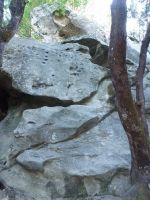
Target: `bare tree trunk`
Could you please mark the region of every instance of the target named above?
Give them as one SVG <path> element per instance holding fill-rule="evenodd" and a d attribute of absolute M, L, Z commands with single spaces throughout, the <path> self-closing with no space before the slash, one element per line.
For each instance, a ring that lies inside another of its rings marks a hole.
<path fill-rule="evenodd" d="M 4 9 L 4 1 L 6 0 L 0 0 L 0 68 L 2 65 L 2 56 L 4 49 L 5 45 L 14 35 L 17 31 L 21 20 L 24 12 L 24 10 L 27 0 L 11 0 L 10 6 L 9 7 L 11 14 L 11 19 L 8 24 L 9 25 L 4 26 L 2 25 Z"/>
<path fill-rule="evenodd" d="M 0 42 L 0 68 L 2 65 L 2 61 L 3 53 L 5 45 L 5 43 L 4 42 Z"/>
<path fill-rule="evenodd" d="M 2 24 L 3 14 L 4 0 L 1 0 L 0 3 L 0 27 Z"/>
<path fill-rule="evenodd" d="M 127 72 L 126 63 L 126 19 L 127 17 L 126 0 L 113 0 L 112 7 L 111 5 L 112 22 L 110 39 L 109 54 L 109 64 L 111 69 L 112 79 L 116 94 L 117 103 L 117 107 L 121 122 L 124 128 L 127 135 L 130 147 L 131 153 L 131 160 L 132 168 L 131 175 L 133 183 L 139 182 L 146 183 L 148 189 L 148 183 L 150 183 L 150 155 L 149 142 L 147 139 L 147 132 L 145 132 L 145 127 L 143 123 L 142 117 L 139 117 L 139 113 L 133 100 Z"/>
<path fill-rule="evenodd" d="M 149 135 L 147 122 L 145 114 L 145 100 L 143 88 L 143 81 L 144 75 L 146 64 L 147 52 L 150 41 L 150 23 L 148 23 L 147 31 L 145 36 L 142 42 L 140 54 L 139 61 L 139 66 L 137 71 L 136 86 L 136 101 L 137 107 L 139 114 L 140 119 L 144 126 L 145 132 L 147 135 L 147 140 L 149 140 Z"/>

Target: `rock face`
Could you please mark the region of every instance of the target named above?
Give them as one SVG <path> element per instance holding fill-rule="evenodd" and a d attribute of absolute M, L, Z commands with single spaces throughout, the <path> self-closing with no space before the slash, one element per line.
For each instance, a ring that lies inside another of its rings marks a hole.
<path fill-rule="evenodd" d="M 112 177 L 119 173 L 123 176 L 127 176 L 127 172 L 130 164 L 130 155 L 126 138 L 123 130 L 120 124 L 116 113 L 112 114 L 94 128 L 91 127 L 95 126 L 95 121 L 91 119 L 105 115 L 100 109 L 88 106 L 75 105 L 66 108 L 60 107 L 50 108 L 49 106 L 31 110 L 25 110 L 17 127 L 13 132 L 14 140 L 12 143 L 8 153 L 7 159 L 15 158 L 17 163 L 7 170 L 1 171 L 1 179 L 6 181 L 7 185 L 18 190 L 22 190 L 30 196 L 36 199 L 53 199 L 67 197 L 70 199 L 74 197 L 78 198 L 81 197 L 106 195 L 109 188 L 113 188 L 114 182 L 117 184 L 117 180 L 111 183 Z M 119 184 L 128 184 L 125 181 L 118 178 Z M 80 134 L 76 137 L 77 130 Z M 24 185 L 28 185 L 29 186 L 24 188 Z M 109 194 L 114 193 L 114 190 Z"/>
<path fill-rule="evenodd" d="M 122 196 L 130 187 L 129 177 L 130 159 L 130 152 L 126 136 L 120 122 L 118 115 L 115 111 L 115 93 L 110 78 L 110 73 L 107 59 L 108 45 L 103 41 L 97 40 L 95 36 L 89 36 L 73 37 L 65 41 L 65 44 L 55 43 L 48 44 L 26 39 L 14 38 L 8 45 L 4 53 L 3 65 L 0 71 L 0 83 L 2 90 L 6 91 L 6 98 L 1 98 L 2 109 L 5 101 L 6 106 L 5 111 L 7 115 L 0 123 L 0 199 L 5 200 L 80 200 L 122 200 Z M 134 95 L 136 60 L 128 51 L 127 65 L 132 88 Z M 149 110 L 149 79 L 150 74 L 147 70 L 144 80 L 144 87 L 146 98 L 146 106 L 148 112 Z M 48 7 L 43 7 L 48 12 L 53 13 Z M 45 15 L 41 13 L 42 19 L 46 20 L 46 11 Z M 38 7 L 38 13 L 42 12 Z M 53 27 L 50 21 L 49 27 Z M 52 18 L 51 14 L 48 15 Z M 70 20 L 76 19 L 75 17 Z"/>
<path fill-rule="evenodd" d="M 56 45 L 54 46 L 41 44 L 37 42 L 30 40 L 17 39 L 16 40 L 12 40 L 6 49 L 4 57 L 4 64 L 1 70 L 2 70 L 6 73 L 8 73 L 12 80 L 12 85 L 14 89 L 18 90 L 23 93 L 30 95 L 39 96 L 44 96 L 50 99 L 54 98 L 59 100 L 63 102 L 77 102 L 81 101 L 90 96 L 97 91 L 99 83 L 105 76 L 106 74 L 104 71 L 100 70 L 100 67 L 91 63 L 88 54 L 81 53 L 80 49 L 87 50 L 83 46 L 76 44 Z"/>
<path fill-rule="evenodd" d="M 63 174 L 67 174 L 70 176 L 94 176 L 106 174 L 109 176 L 112 176 L 113 171 L 116 171 L 116 165 L 118 168 L 122 168 L 126 166 L 127 170 L 130 162 L 129 156 L 130 158 L 127 142 L 122 127 L 115 123 L 118 119 L 116 114 L 111 115 L 103 122 L 98 126 L 92 129 L 91 127 L 95 126 L 95 121 L 85 117 L 91 112 L 85 111 L 91 108 L 88 106 L 72 106 L 68 108 L 59 108 L 62 109 L 55 113 L 50 117 L 47 115 L 47 120 L 42 123 L 37 123 L 38 119 L 36 118 L 42 119 L 41 115 L 45 114 L 47 109 L 47 112 L 51 110 L 51 108 L 44 107 L 36 110 L 30 110 L 25 111 L 27 116 L 23 118 L 20 122 L 18 126 L 14 131 L 15 135 L 17 141 L 14 143 L 22 143 L 20 152 L 24 149 L 29 149 L 18 155 L 16 161 L 26 168 L 35 171 L 45 172 L 45 165 L 47 162 L 47 170 L 50 170 L 51 160 L 57 165 L 62 165 L 61 169 Z M 39 149 L 30 149 L 31 146 L 39 146 L 44 145 L 44 147 Z M 77 135 L 76 133 L 77 131 L 82 129 L 83 125 L 86 128 Z M 36 125 L 31 125 L 36 123 L 40 126 L 36 129 Z M 116 135 L 116 130 L 122 134 L 120 135 Z M 94 118 L 99 115 L 95 111 Z M 77 114 L 83 119 L 81 120 L 76 116 Z M 118 141 L 113 145 L 113 143 L 118 137 Z M 106 167 L 107 163 L 111 163 L 112 164 Z M 42 141 L 44 137 L 48 141 Z M 50 121 L 52 125 L 47 125 Z M 49 128 L 45 128 L 46 125 Z M 74 130 L 76 126 L 76 132 Z M 39 141 L 42 144 L 38 144 Z M 93 143 L 95 147 L 93 149 Z M 116 152 L 122 152 L 119 154 Z M 112 124 L 109 123 L 111 120 Z M 89 149 L 87 153 L 87 148 Z M 101 159 L 103 161 L 101 164 Z M 82 109 L 84 112 L 82 113 Z M 93 113 L 94 115 L 94 108 Z M 79 121 L 78 123 L 77 118 Z"/>
<path fill-rule="evenodd" d="M 117 115 L 114 111 L 114 101 L 110 102 L 110 98 L 114 98 L 114 94 L 109 77 L 109 69 L 92 63 L 89 54 L 87 47 L 74 43 L 53 45 L 41 43 L 31 40 L 14 38 L 7 47 L 4 54 L 3 65 L 0 72 L 1 82 L 1 86 L 8 92 L 8 114 L 0 124 L 1 129 L 0 132 L 1 137 L 0 146 L 0 184 L 3 185 L 3 190 L 0 195 L 5 198 L 17 200 L 21 199 L 34 200 L 60 200 L 86 199 L 90 197 L 94 199 L 108 199 L 120 200 L 122 194 L 130 185 L 126 180 L 128 180 L 128 172 L 130 165 L 130 154 L 126 137 Z M 123 188 L 117 190 L 117 189 L 121 183 Z M 127 179 L 121 178 L 117 177 L 124 177 Z"/>
<path fill-rule="evenodd" d="M 33 32 L 33 38 L 35 34 L 38 39 L 39 36 L 41 40 L 45 42 L 64 42 L 70 41 L 74 43 L 75 42 L 88 47 L 92 58 L 92 62 L 96 64 L 101 65 L 108 67 L 108 60 L 107 62 L 108 54 L 108 43 L 109 45 L 108 37 L 101 26 L 96 24 L 88 19 L 82 15 L 71 10 L 69 10 L 69 16 L 65 19 L 62 17 L 55 19 L 53 13 L 57 10 L 58 6 L 57 4 L 51 5 L 45 4 L 38 7 L 33 10 L 31 14 L 31 24 Z M 141 44 L 136 43 L 138 42 L 133 41 L 128 38 L 127 53 L 127 61 L 130 61 L 130 64 L 138 66 L 139 59 L 138 61 L 140 49 Z M 150 56 L 148 52 L 147 57 L 147 64 L 150 65 Z"/>

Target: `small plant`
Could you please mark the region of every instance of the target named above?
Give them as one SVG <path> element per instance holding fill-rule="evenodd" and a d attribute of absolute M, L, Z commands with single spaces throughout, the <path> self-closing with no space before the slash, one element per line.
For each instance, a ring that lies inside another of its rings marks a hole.
<path fill-rule="evenodd" d="M 57 17 L 64 17 L 69 15 L 69 11 L 64 8 L 60 8 L 58 9 L 55 11 L 54 11 L 53 15 Z"/>

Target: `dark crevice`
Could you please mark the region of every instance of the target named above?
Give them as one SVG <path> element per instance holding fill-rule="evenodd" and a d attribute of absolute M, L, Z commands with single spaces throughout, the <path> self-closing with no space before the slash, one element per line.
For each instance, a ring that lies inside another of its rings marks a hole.
<path fill-rule="evenodd" d="M 90 100 L 96 93 L 97 91 L 92 92 L 89 96 L 85 98 L 80 101 L 75 102 L 71 100 L 59 100 L 61 99 L 45 96 L 39 96 L 27 94 L 23 93 L 18 90 L 13 88 L 12 83 L 12 81 L 8 74 L 1 71 L 0 74 L 0 112 L 1 110 L 3 114 L 1 117 L 1 121 L 7 114 L 8 108 L 15 106 L 17 106 L 24 103 L 25 104 L 28 106 L 26 107 L 31 109 L 34 108 L 38 108 L 44 106 L 54 107 L 55 106 L 61 106 L 66 107 L 72 105 L 80 105 L 84 104 Z"/>
<path fill-rule="evenodd" d="M 108 67 L 108 61 L 107 63 L 108 57 L 108 46 L 104 44 L 101 44 L 101 42 L 95 39 L 91 38 L 84 38 L 80 39 L 74 40 L 69 40 L 62 42 L 63 44 L 70 43 L 77 43 L 81 45 L 85 46 L 89 48 L 89 52 L 91 57 L 91 62 L 95 64 L 97 64 L 101 66 Z"/>
<path fill-rule="evenodd" d="M 93 57 L 95 54 L 97 45 L 100 43 L 98 40 L 90 38 L 84 38 L 82 39 L 74 40 L 70 40 L 62 42 L 62 44 L 71 43 L 77 43 L 81 45 L 86 46 L 89 48 L 91 57 Z"/>
<path fill-rule="evenodd" d="M 0 87 L 0 121 L 4 119 L 7 114 L 8 110 L 8 103 L 9 93 L 8 95 L 7 91 Z"/>
<path fill-rule="evenodd" d="M 6 188 L 4 184 L 3 185 L 2 181 L 0 181 L 0 190 L 4 190 Z"/>
<path fill-rule="evenodd" d="M 0 111 L 2 112 L 1 119 L 2 121 L 7 114 L 8 108 L 22 104 L 28 105 L 27 106 L 28 109 L 37 108 L 44 106 L 52 107 L 57 106 L 61 106 L 66 107 L 72 105 L 82 105 L 90 101 L 92 98 L 97 92 L 97 90 L 93 92 L 88 96 L 85 98 L 79 101 L 74 102 L 73 100 L 61 100 L 57 98 L 53 97 L 43 96 L 34 95 L 26 94 L 18 90 L 13 88 L 12 84 L 12 80 L 10 76 L 5 72 L 1 69 L 0 70 Z M 99 82 L 99 85 L 106 79 L 110 77 L 109 71 L 107 75 Z M 96 41 L 96 45 L 98 41 L 94 40 L 93 39 L 94 45 Z"/>
<path fill-rule="evenodd" d="M 100 118 L 99 117 L 95 117 L 87 121 L 79 127 L 75 134 L 72 135 L 67 138 L 64 139 L 60 141 L 54 142 L 53 143 L 53 144 L 65 142 L 75 139 L 79 138 L 82 135 L 95 127 L 103 121 L 108 117 L 114 112 L 116 111 L 116 108 L 112 108 L 110 111 Z"/>
<path fill-rule="evenodd" d="M 89 48 L 89 53 L 91 57 L 90 61 L 93 63 L 108 69 L 110 68 L 108 64 L 108 52 L 109 46 L 106 44 L 102 42 L 102 43 L 96 39 L 85 37 L 86 38 L 76 39 L 77 38 L 73 39 L 73 38 L 62 42 L 62 44 L 72 43 L 76 43 L 87 47 Z M 131 65 L 135 65 L 135 64 L 131 59 L 127 58 L 126 60 L 126 64 Z M 84 51 L 83 53 L 85 53 Z"/>

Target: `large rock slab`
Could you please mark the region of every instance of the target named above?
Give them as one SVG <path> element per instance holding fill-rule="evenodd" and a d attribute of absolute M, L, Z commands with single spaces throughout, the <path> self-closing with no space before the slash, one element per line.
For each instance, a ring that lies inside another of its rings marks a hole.
<path fill-rule="evenodd" d="M 128 170 L 130 166 L 130 154 L 127 140 L 123 129 L 121 125 L 117 114 L 113 113 L 95 127 L 95 119 L 103 117 L 108 112 L 101 110 L 103 109 L 90 106 L 85 106 L 76 105 L 65 108 L 61 107 L 54 107 L 52 108 L 46 107 L 24 111 L 22 118 L 16 129 L 14 131 L 14 142 L 12 145 L 7 160 L 16 158 L 17 164 L 7 170 L 2 171 L 0 175 L 7 185 L 18 190 L 22 190 L 30 196 L 38 200 L 42 199 L 47 200 L 68 197 L 68 200 L 71 200 L 73 197 L 77 199 L 85 199 L 88 195 L 95 199 L 94 195 L 99 196 L 106 194 L 111 194 L 110 186 L 112 188 L 111 180 L 123 170 Z M 110 199 L 106 195 L 103 199 Z M 80 133 L 77 138 L 76 133 Z"/>
<path fill-rule="evenodd" d="M 95 126 L 96 126 L 101 117 L 105 116 L 109 109 L 104 107 L 91 106 L 77 105 L 73 105 L 65 108 L 60 106 L 56 107 L 44 107 L 36 109 L 25 110 L 19 123 L 17 127 L 14 131 L 15 139 L 13 153 L 18 154 L 18 152 L 22 151 L 26 149 L 38 146 L 45 144 L 53 144 L 62 142 L 76 138 L 93 128 Z"/>
<path fill-rule="evenodd" d="M 56 45 L 44 44 L 32 40 L 24 39 L 14 38 L 9 44 L 5 51 L 3 67 L 1 69 L 1 73 L 3 72 L 8 73 L 12 80 L 12 87 L 18 91 L 27 94 L 31 96 L 37 96 L 59 100 L 63 102 L 78 102 L 83 100 L 89 97 L 97 91 L 99 83 L 105 76 L 105 72 L 97 65 L 95 65 L 90 62 L 88 54 L 83 53 L 79 50 L 84 49 L 87 51 L 84 47 L 77 44 Z"/>
<path fill-rule="evenodd" d="M 128 168 L 130 160 L 130 155 L 126 138 L 123 129 L 119 123 L 118 118 L 116 114 L 113 114 L 105 120 L 98 126 L 86 132 L 79 137 L 75 137 L 68 141 L 59 141 L 59 143 L 53 144 L 49 143 L 47 147 L 42 148 L 33 150 L 34 149 L 30 149 L 25 151 L 17 157 L 17 161 L 27 168 L 31 170 L 36 170 L 43 171 L 45 167 L 44 163 L 46 162 L 46 165 L 48 165 L 47 170 L 50 170 L 51 161 L 56 160 L 56 166 L 60 162 L 63 170 L 65 174 L 83 176 L 89 176 L 100 175 L 105 174 L 118 168 Z M 56 125 L 60 128 L 52 128 L 50 132 L 55 133 L 55 137 L 57 139 L 59 134 L 61 138 L 65 129 L 67 134 L 67 129 L 70 129 L 72 119 L 70 119 L 67 124 L 63 121 L 63 126 Z M 29 131 L 25 131 L 28 133 L 25 135 L 20 135 L 20 137 L 24 137 L 24 141 L 27 140 L 27 135 L 29 135 Z M 57 122 L 61 124 L 61 120 L 57 120 L 60 122 Z M 83 117 L 80 112 L 81 118 Z M 67 114 L 70 118 L 72 117 Z"/>

